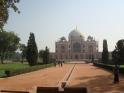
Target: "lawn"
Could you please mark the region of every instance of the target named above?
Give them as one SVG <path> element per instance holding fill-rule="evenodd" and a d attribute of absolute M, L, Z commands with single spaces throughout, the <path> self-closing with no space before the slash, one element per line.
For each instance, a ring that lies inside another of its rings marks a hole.
<path fill-rule="evenodd" d="M 3 77 L 7 75 L 3 72 L 6 70 L 0 70 L 0 77 Z"/>
<path fill-rule="evenodd" d="M 45 65 L 41 64 L 43 65 L 29 66 L 28 64 L 16 63 L 9 63 L 5 64 L 0 64 L 0 77 L 4 77 L 8 75 L 5 74 L 5 71 L 9 71 L 10 73 L 9 77 L 10 76 L 21 74 L 30 72 L 45 68 L 53 66 L 53 64 L 52 63 L 48 64 L 43 64 Z"/>
<path fill-rule="evenodd" d="M 114 67 L 114 65 L 105 64 L 101 63 L 94 63 L 94 65 L 105 69 L 111 71 L 113 71 Z M 119 72 L 122 74 L 124 74 L 124 65 L 120 65 Z"/>
<path fill-rule="evenodd" d="M 15 70 L 22 69 L 29 68 L 29 65 L 28 64 L 16 63 L 8 63 L 6 64 L 0 64 L 0 77 L 6 76 L 7 75 L 3 72 L 6 70 Z"/>
<path fill-rule="evenodd" d="M 124 68 L 124 65 L 120 65 L 120 67 Z"/>
<path fill-rule="evenodd" d="M 0 70 L 14 70 L 27 68 L 30 66 L 28 64 L 16 63 L 9 63 L 7 64 L 0 64 Z"/>

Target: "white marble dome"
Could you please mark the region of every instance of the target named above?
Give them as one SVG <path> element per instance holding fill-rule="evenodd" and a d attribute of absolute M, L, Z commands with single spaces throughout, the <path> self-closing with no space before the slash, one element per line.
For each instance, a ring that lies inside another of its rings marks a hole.
<path fill-rule="evenodd" d="M 76 39 L 83 39 L 84 38 L 82 34 L 76 29 L 72 30 L 69 34 L 69 40 Z"/>

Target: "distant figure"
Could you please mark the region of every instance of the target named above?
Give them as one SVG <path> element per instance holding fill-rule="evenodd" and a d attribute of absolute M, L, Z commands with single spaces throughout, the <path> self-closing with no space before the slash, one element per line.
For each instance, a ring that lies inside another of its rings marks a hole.
<path fill-rule="evenodd" d="M 58 61 L 59 66 L 60 68 L 60 61 Z"/>
<path fill-rule="evenodd" d="M 63 61 L 60 61 L 61 67 L 63 66 Z"/>
<path fill-rule="evenodd" d="M 113 73 L 114 71 L 114 84 L 119 83 L 119 65 L 115 65 L 114 69 Z"/>

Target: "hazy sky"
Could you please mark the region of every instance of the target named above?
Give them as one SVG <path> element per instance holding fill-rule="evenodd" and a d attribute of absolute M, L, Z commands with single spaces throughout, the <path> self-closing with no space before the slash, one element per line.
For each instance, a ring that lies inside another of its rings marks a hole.
<path fill-rule="evenodd" d="M 39 49 L 44 49 L 46 45 L 50 48 L 50 52 L 55 50 L 55 41 L 57 41 L 61 36 L 65 36 L 67 39 L 70 32 L 72 30 L 77 26 L 78 30 L 83 34 L 86 39 L 88 35 L 91 35 L 96 38 L 97 41 L 99 41 L 99 48 L 100 52 L 102 49 L 102 45 L 103 39 L 107 39 L 109 51 L 111 51 L 114 49 L 116 42 L 120 39 L 124 38 L 124 0 L 21 0 L 21 1 L 18 5 L 19 8 L 21 12 L 21 14 L 14 13 L 11 9 L 10 13 L 10 17 L 6 26 L 5 27 L 6 30 L 11 31 L 15 31 L 21 38 L 21 42 L 27 44 L 30 32 L 34 32 L 37 44 Z"/>

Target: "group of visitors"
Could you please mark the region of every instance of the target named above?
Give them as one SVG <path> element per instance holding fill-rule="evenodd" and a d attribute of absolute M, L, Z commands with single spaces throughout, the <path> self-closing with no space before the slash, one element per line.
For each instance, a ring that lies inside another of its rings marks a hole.
<path fill-rule="evenodd" d="M 56 66 L 58 63 L 59 67 L 63 67 L 63 65 L 64 61 L 60 60 L 58 60 L 54 62 L 54 66 Z"/>

